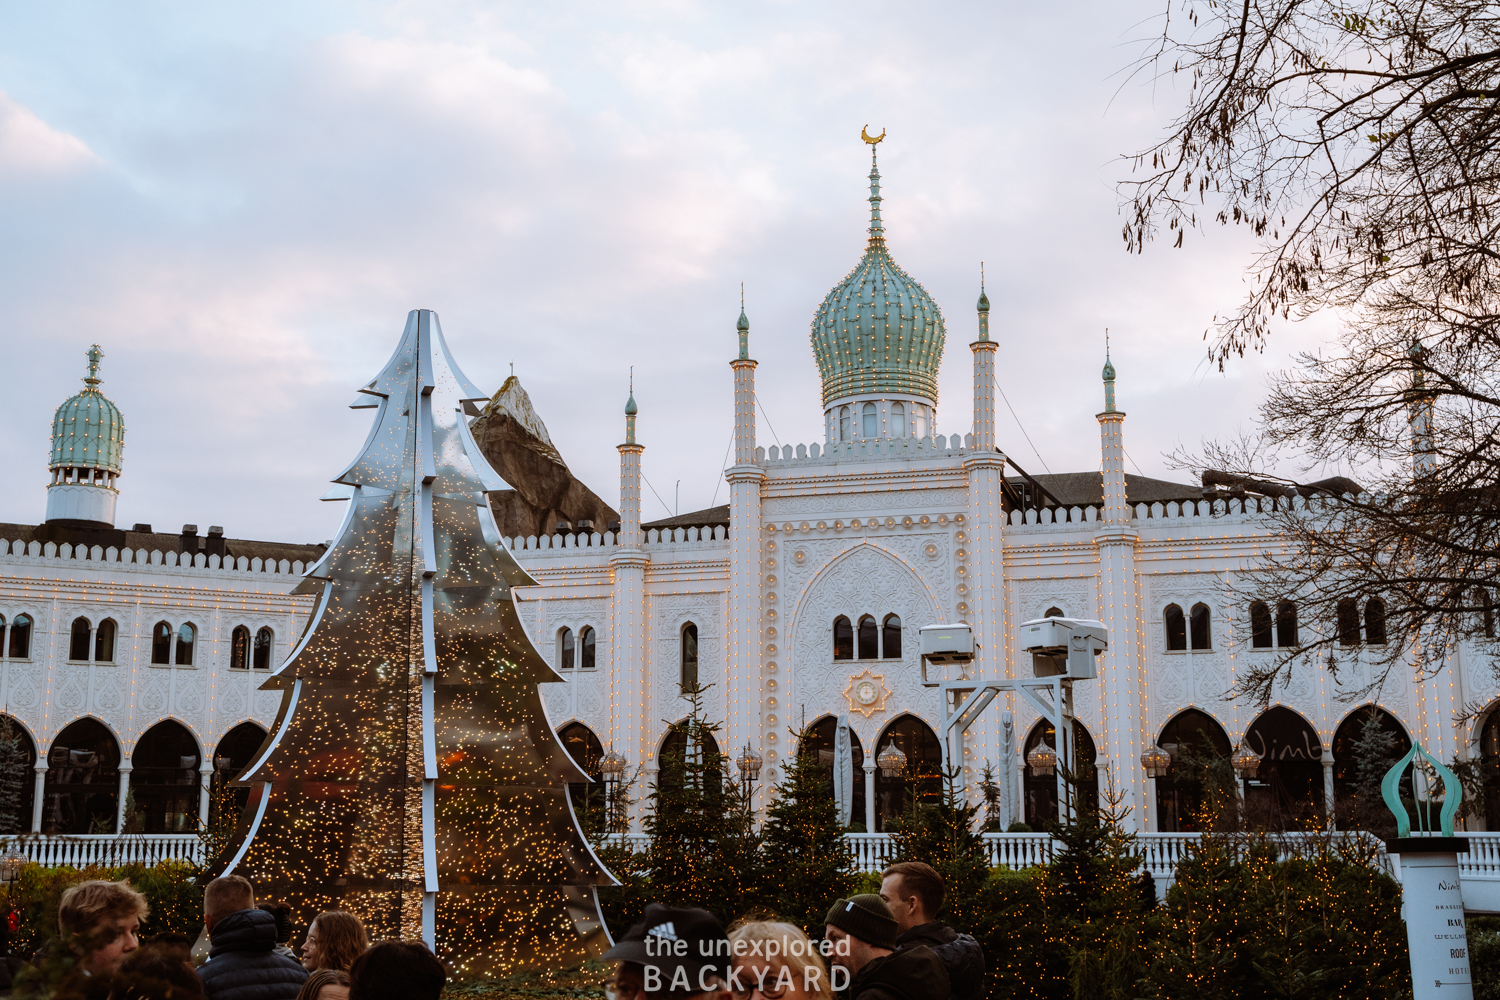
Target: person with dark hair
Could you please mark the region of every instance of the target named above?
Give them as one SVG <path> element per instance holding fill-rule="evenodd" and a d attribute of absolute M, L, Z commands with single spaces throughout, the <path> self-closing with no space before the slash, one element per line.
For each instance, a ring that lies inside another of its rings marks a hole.
<path fill-rule="evenodd" d="M 310 974 L 298 995 L 297 1000 L 348 1000 L 350 980 L 349 974 L 345 970 L 328 968 L 316 971 Z"/>
<path fill-rule="evenodd" d="M 229 875 L 214 879 L 206 888 L 204 895 L 204 922 L 211 941 L 210 958 L 198 971 L 207 1000 L 295 1000 L 308 973 L 296 960 L 272 953 L 278 941 L 276 919 L 270 912 L 256 908 L 252 885 L 244 877 Z"/>
<path fill-rule="evenodd" d="M 614 977 L 606 986 L 606 995 L 612 1000 L 661 1000 L 668 998 L 704 1000 L 729 1000 L 735 961 L 724 928 L 712 914 L 702 909 L 673 907 L 653 902 L 645 908 L 642 920 L 633 926 L 602 958 L 617 961 Z"/>
<path fill-rule="evenodd" d="M 954 1000 L 981 1000 L 985 995 L 985 959 L 982 948 L 972 935 L 959 932 L 937 919 L 946 895 L 944 880 L 936 870 L 923 862 L 899 862 L 884 869 L 879 895 L 890 909 L 898 924 L 897 953 L 918 945 L 926 946 L 939 958 L 948 973 Z"/>
<path fill-rule="evenodd" d="M 259 904 L 257 908 L 272 914 L 276 922 L 276 937 L 277 943 L 272 953 L 296 960 L 296 956 L 289 943 L 292 933 L 292 929 L 290 917 L 290 907 L 284 904 Z"/>
<path fill-rule="evenodd" d="M 358 957 L 350 970 L 349 1000 L 438 1000 L 447 980 L 446 970 L 424 943 L 396 940 L 387 940 L 374 945 Z"/>
<path fill-rule="evenodd" d="M 949 1000 L 951 994 L 948 974 L 941 960 L 926 946 L 918 944 L 896 951 L 897 923 L 890 909 L 878 895 L 864 894 L 836 901 L 825 918 L 825 935 L 832 947 L 832 964 L 848 971 L 848 997 L 852 1000 Z M 835 975 L 835 986 L 843 986 Z"/>
<path fill-rule="evenodd" d="M 153 941 L 130 953 L 123 961 L 115 974 L 109 1000 L 203 1000 L 204 994 L 201 982 L 189 959 L 189 945 L 184 941 Z"/>

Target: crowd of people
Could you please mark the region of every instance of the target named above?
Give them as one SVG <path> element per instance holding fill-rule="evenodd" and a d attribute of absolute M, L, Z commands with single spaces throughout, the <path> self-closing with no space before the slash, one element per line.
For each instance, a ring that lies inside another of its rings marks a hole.
<path fill-rule="evenodd" d="M 127 882 L 91 880 L 69 888 L 61 898 L 58 915 L 59 952 L 40 956 L 34 975 L 19 982 L 19 993 L 43 993 L 65 1000 L 437 1000 L 448 978 L 444 967 L 423 942 L 389 940 L 371 944 L 361 921 L 352 913 L 336 910 L 321 912 L 310 922 L 297 956 L 290 944 L 292 933 L 288 906 L 257 905 L 252 884 L 242 877 L 231 875 L 215 879 L 205 888 L 203 904 L 207 959 L 195 965 L 193 943 L 184 937 L 160 936 L 142 945 L 138 930 L 148 914 L 147 901 Z"/>
<path fill-rule="evenodd" d="M 946 892 L 941 876 L 927 864 L 903 861 L 885 870 L 879 892 L 835 900 L 826 914 L 823 939 L 815 941 L 789 922 L 744 918 L 727 929 L 705 909 L 648 904 L 643 917 L 603 957 L 616 963 L 605 990 L 609 1000 L 827 1000 L 844 991 L 851 1000 L 980 1000 L 984 995 L 985 958 L 976 940 L 937 920 Z M 86 881 L 65 891 L 57 915 L 62 953 L 60 982 L 45 984 L 50 995 L 75 1000 L 437 1000 L 446 982 L 446 970 L 424 943 L 392 940 L 371 944 L 359 918 L 339 909 L 321 912 L 309 923 L 297 958 L 287 906 L 257 905 L 252 884 L 239 875 L 216 878 L 205 889 L 203 904 L 207 959 L 195 965 L 190 941 L 159 937 L 142 946 L 138 930 L 148 914 L 146 900 L 126 882 Z"/>

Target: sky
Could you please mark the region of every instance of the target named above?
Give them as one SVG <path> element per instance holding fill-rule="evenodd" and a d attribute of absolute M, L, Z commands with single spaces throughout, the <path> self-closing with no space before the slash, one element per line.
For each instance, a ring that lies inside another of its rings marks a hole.
<path fill-rule="evenodd" d="M 122 409 L 127 430 L 117 524 L 222 526 L 231 537 L 307 542 L 331 536 L 343 505 L 317 502 L 365 439 L 371 412 L 346 406 L 392 352 L 409 308 L 435 308 L 454 356 L 475 384 L 493 393 L 513 368 L 575 475 L 615 504 L 624 407 L 633 366 L 649 519 L 723 503 L 740 289 L 743 281 L 765 445 L 821 441 L 821 393 L 807 333 L 818 303 L 861 257 L 867 223 L 869 151 L 859 130 L 888 133 L 879 149 L 888 243 L 895 259 L 934 295 L 947 323 L 937 427 L 948 435 L 968 430 L 980 262 L 984 263 L 998 361 L 1000 446 L 1030 473 L 1097 470 L 1105 330 L 1109 332 L 1130 471 L 1187 482 L 1163 456 L 1251 426 L 1268 374 L 1333 333 L 1323 319 L 1279 330 L 1270 350 L 1219 369 L 1207 363 L 1204 330 L 1239 301 L 1254 248 L 1239 232 L 1210 231 L 1174 251 L 1165 238 L 1137 257 L 1124 252 L 1118 183 L 1130 174 L 1120 156 L 1151 144 L 1182 103 L 1172 84 L 1126 77 L 1158 21 L 1162 1 L 925 4 L 661 0 L 561 3 L 28 3 L 0 0 L 0 492 L 0 522 L 42 521 L 52 411 L 80 388 L 89 344 L 103 346 L 103 391 Z"/>

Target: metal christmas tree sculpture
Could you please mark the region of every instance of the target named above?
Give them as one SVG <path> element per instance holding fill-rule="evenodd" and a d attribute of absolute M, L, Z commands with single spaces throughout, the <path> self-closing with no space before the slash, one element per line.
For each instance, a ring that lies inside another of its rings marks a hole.
<path fill-rule="evenodd" d="M 471 437 L 464 414 L 488 398 L 466 379 L 449 353 L 433 311 L 413 310 L 394 356 L 351 406 L 376 409 L 374 425 L 359 457 L 334 481 L 353 489 L 338 537 L 300 586 L 319 598 L 295 650 L 263 687 L 284 692 L 278 718 L 259 754 L 237 780 L 253 789 L 224 870 L 250 879 L 259 897 L 288 903 L 303 926 L 321 909 L 349 909 L 365 922 L 371 938 L 422 938 L 455 970 L 477 974 L 575 963 L 608 947 L 593 887 L 616 884 L 585 841 L 570 804 L 565 783 L 589 780 L 566 753 L 545 716 L 537 683 L 561 681 L 522 630 L 510 588 L 534 583 L 501 544 L 485 494 L 504 487 Z"/>

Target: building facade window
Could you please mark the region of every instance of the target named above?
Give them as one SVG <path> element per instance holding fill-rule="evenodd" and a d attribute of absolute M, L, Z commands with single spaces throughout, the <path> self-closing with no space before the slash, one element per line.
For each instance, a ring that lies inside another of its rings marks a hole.
<path fill-rule="evenodd" d="M 839 616 L 833 622 L 833 659 L 838 660 L 850 660 L 854 658 L 854 642 L 852 624 L 846 616 Z"/>
<path fill-rule="evenodd" d="M 177 632 L 175 661 L 177 665 L 190 666 L 194 663 L 194 651 L 196 640 L 196 627 L 189 623 L 182 623 Z"/>
<path fill-rule="evenodd" d="M 274 632 L 268 627 L 263 627 L 256 633 L 253 656 L 253 668 L 259 670 L 269 670 L 272 664 L 274 648 Z"/>
<path fill-rule="evenodd" d="M 897 438 L 906 437 L 906 417 L 905 408 L 902 403 L 896 402 L 891 405 L 890 412 L 890 419 L 891 437 Z"/>
<path fill-rule="evenodd" d="M 696 624 L 689 622 L 682 626 L 680 642 L 680 688 L 685 692 L 696 690 L 699 684 L 698 631 Z"/>
<path fill-rule="evenodd" d="M 95 662 L 113 663 L 115 656 L 115 648 L 117 633 L 117 624 L 113 619 L 107 618 L 100 622 L 95 632 L 94 647 L 94 658 Z"/>
<path fill-rule="evenodd" d="M 163 621 L 158 623 L 153 627 L 152 650 L 151 664 L 162 665 L 171 665 L 172 628 L 169 623 Z"/>
<path fill-rule="evenodd" d="M 912 408 L 912 432 L 915 437 L 924 438 L 929 436 L 927 408 L 920 404 L 914 404 Z"/>
<path fill-rule="evenodd" d="M 1199 603 L 1193 606 L 1190 613 L 1190 622 L 1191 642 L 1193 650 L 1208 650 L 1212 648 L 1211 637 L 1211 617 L 1209 608 L 1205 604 Z"/>
<path fill-rule="evenodd" d="M 32 619 L 24 613 L 16 615 L 10 627 L 9 657 L 19 659 L 30 659 L 30 644 L 32 628 Z"/>
<path fill-rule="evenodd" d="M 851 429 L 850 424 L 851 416 L 849 406 L 842 406 L 839 411 L 839 441 L 847 441 L 851 439 Z"/>
<path fill-rule="evenodd" d="M 1163 614 L 1166 644 L 1166 650 L 1171 651 L 1185 651 L 1187 647 L 1187 634 L 1185 617 L 1181 608 L 1175 604 L 1169 604 L 1164 610 Z"/>
<path fill-rule="evenodd" d="M 230 657 L 230 668 L 238 670 L 248 669 L 249 663 L 250 635 L 248 628 L 242 624 L 232 629 Z"/>
<path fill-rule="evenodd" d="M 132 754 L 132 769 L 129 784 L 133 799 L 135 828 L 149 834 L 189 832 L 197 827 L 200 792 L 198 770 L 200 759 L 197 741 L 186 727 L 173 720 L 165 720 L 153 726 L 141 737 Z"/>
<path fill-rule="evenodd" d="M 878 631 L 875 619 L 870 615 L 866 615 L 859 618 L 858 633 L 858 659 L 875 659 L 879 657 L 878 644 Z"/>
<path fill-rule="evenodd" d="M 1064 611 L 1058 607 L 1054 606 L 1048 608 L 1044 614 L 1044 617 L 1065 617 Z"/>
<path fill-rule="evenodd" d="M 1358 646 L 1361 642 L 1361 635 L 1358 604 L 1352 597 L 1339 600 L 1336 606 L 1336 621 L 1339 644 L 1346 646 Z"/>
<path fill-rule="evenodd" d="M 901 620 L 897 615 L 891 614 L 886 616 L 882 624 L 882 658 L 900 658 L 902 654 L 902 644 Z"/>
<path fill-rule="evenodd" d="M 45 834 L 117 833 L 120 748 L 109 729 L 95 718 L 83 718 L 70 724 L 55 737 L 47 754 L 48 769 L 45 773 L 41 832 Z"/>
<path fill-rule="evenodd" d="M 876 405 L 872 402 L 866 402 L 862 409 L 862 438 L 871 439 L 878 436 L 878 413 Z"/>
<path fill-rule="evenodd" d="M 1386 623 L 1386 610 L 1384 602 L 1379 598 L 1370 598 L 1366 604 L 1365 613 L 1365 638 L 1367 643 L 1374 645 L 1382 645 L 1387 642 Z"/>
<path fill-rule="evenodd" d="M 72 621 L 69 654 L 69 659 L 75 661 L 85 661 L 89 660 L 91 634 L 92 630 L 89 620 L 84 617 L 78 617 Z"/>
<path fill-rule="evenodd" d="M 561 670 L 572 670 L 575 663 L 575 637 L 571 628 L 563 627 L 558 630 L 556 639 L 557 667 Z"/>
<path fill-rule="evenodd" d="M 1282 647 L 1295 647 L 1299 645 L 1298 632 L 1298 619 L 1296 605 L 1290 601 L 1281 601 L 1278 605 L 1276 615 L 1276 628 L 1277 646 Z"/>
<path fill-rule="evenodd" d="M 594 627 L 587 626 L 580 632 L 580 668 L 586 670 L 592 670 L 596 668 L 596 633 Z"/>
<path fill-rule="evenodd" d="M 1270 648 L 1273 644 L 1273 636 L 1272 617 L 1268 605 L 1260 601 L 1255 601 L 1250 604 L 1249 610 L 1252 648 Z"/>

